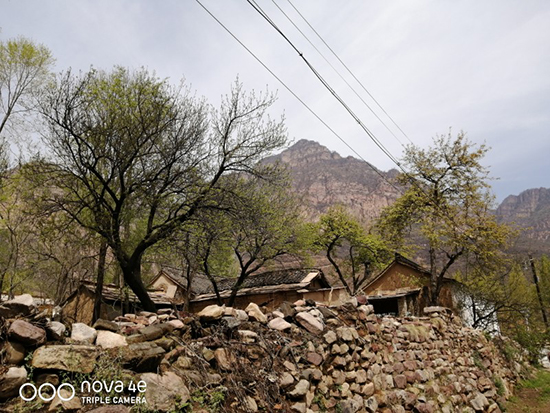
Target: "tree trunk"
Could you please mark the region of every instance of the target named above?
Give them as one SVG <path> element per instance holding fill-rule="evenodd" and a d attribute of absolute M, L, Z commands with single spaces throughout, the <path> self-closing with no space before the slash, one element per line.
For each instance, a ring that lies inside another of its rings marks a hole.
<path fill-rule="evenodd" d="M 97 276 L 95 293 L 95 297 L 92 322 L 93 323 L 101 317 L 101 312 L 102 294 L 104 281 L 105 269 L 106 258 L 108 246 L 106 241 L 102 240 L 100 245 L 98 261 Z"/>
<path fill-rule="evenodd" d="M 236 298 L 238 291 L 242 285 L 249 274 L 245 271 L 242 271 L 237 281 L 233 287 L 231 293 L 230 297 L 227 303 L 227 307 L 232 307 L 236 299 Z"/>
<path fill-rule="evenodd" d="M 438 275 L 436 271 L 436 253 L 434 248 L 430 247 L 429 251 L 430 265 L 430 279 L 429 298 L 429 302 L 431 306 L 437 306 L 439 297 L 438 284 Z"/>
<path fill-rule="evenodd" d="M 122 270 L 125 282 L 138 298 L 144 310 L 152 312 L 156 312 L 156 306 L 150 297 L 141 279 L 141 256 L 133 260 L 132 260 L 125 265 L 121 265 Z"/>

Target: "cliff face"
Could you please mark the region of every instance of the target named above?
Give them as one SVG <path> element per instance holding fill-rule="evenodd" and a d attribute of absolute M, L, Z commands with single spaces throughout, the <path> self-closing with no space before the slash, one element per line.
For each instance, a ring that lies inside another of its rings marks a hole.
<path fill-rule="evenodd" d="M 516 224 L 522 231 L 519 242 L 516 246 L 517 250 L 534 252 L 547 251 L 550 249 L 550 189 L 546 188 L 537 188 L 524 191 L 518 195 L 509 195 L 495 211 L 500 221 Z"/>
<path fill-rule="evenodd" d="M 374 171 L 375 167 L 353 157 L 343 157 L 316 142 L 307 140 L 301 140 L 280 154 L 265 159 L 266 162 L 282 162 L 288 166 L 293 180 L 293 187 L 303 200 L 306 213 L 309 219 L 315 219 L 321 214 L 327 211 L 330 206 L 339 204 L 344 206 L 354 215 L 364 223 L 368 223 L 379 214 L 382 209 L 395 201 L 400 194 L 378 174 Z M 382 176 L 391 181 L 398 173 L 394 170 L 387 172 L 379 171 Z"/>

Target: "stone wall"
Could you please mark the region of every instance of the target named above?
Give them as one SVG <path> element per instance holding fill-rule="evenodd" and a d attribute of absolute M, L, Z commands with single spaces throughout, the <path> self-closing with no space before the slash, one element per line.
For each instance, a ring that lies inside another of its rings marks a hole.
<path fill-rule="evenodd" d="M 214 306 L 207 307 L 196 315 L 178 313 L 168 310 L 152 313 L 129 314 L 112 322 L 100 320 L 92 327 L 77 323 L 67 326 L 35 312 L 29 300 L 0 306 L 2 350 L 2 366 L 0 370 L 0 410 L 29 409 L 31 405 L 19 397 L 20 386 L 31 381 L 37 385 L 50 382 L 54 388 L 65 382 L 73 382 L 77 395 L 67 402 L 66 389 L 60 390 L 51 402 L 36 404 L 31 411 L 130 411 L 130 406 L 147 401 L 134 411 L 151 411 L 290 412 L 497 412 L 511 394 L 518 379 L 529 370 L 517 345 L 504 337 L 491 339 L 480 332 L 463 326 L 461 321 L 442 307 L 427 308 L 425 317 L 396 318 L 376 316 L 363 300 L 354 298 L 346 304 L 332 308 L 321 306 L 312 301 L 282 304 L 278 310 L 265 314 L 254 303 L 244 310 Z M 118 395 L 126 397 L 127 405 L 108 406 L 114 393 L 82 391 L 80 384 L 85 380 L 120 381 L 123 388 Z M 140 395 L 129 383 L 146 383 L 146 391 Z"/>

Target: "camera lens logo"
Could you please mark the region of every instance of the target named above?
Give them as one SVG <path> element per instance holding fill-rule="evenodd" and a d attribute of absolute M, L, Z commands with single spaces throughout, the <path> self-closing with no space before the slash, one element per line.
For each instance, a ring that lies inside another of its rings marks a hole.
<path fill-rule="evenodd" d="M 20 387 L 19 392 L 20 397 L 25 401 L 31 401 L 38 397 L 44 402 L 48 402 L 54 399 L 56 395 L 63 401 L 69 401 L 73 399 L 75 395 L 75 390 L 73 386 L 69 383 L 64 383 L 60 385 L 57 389 L 50 383 L 44 383 L 37 389 L 35 385 L 31 383 L 25 383 Z M 64 387 L 68 387 L 71 391 L 71 396 L 66 398 L 61 395 L 60 390 Z M 23 391 L 26 387 L 30 387 L 32 390 L 32 396 L 26 397 L 23 393 Z M 47 393 L 45 396 L 43 390 L 46 388 L 51 388 L 52 394 L 48 396 Z"/>

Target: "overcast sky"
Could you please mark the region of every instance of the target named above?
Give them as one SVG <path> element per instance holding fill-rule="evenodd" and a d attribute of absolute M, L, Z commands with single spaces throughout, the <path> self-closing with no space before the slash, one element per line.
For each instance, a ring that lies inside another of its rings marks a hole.
<path fill-rule="evenodd" d="M 393 1 L 385 0 L 290 0 L 408 136 L 403 136 L 356 82 L 353 87 L 394 132 L 401 142 L 427 147 L 434 135 L 464 130 L 473 142 L 485 143 L 492 148 L 485 161 L 494 176 L 501 179 L 492 184 L 499 200 L 528 188 L 550 186 L 550 1 L 513 0 L 414 0 Z M 303 138 L 315 140 L 345 156 L 353 154 L 193 0 L 146 1 L 142 0 L 0 0 L 0 40 L 22 35 L 49 46 L 56 58 L 56 70 L 97 68 L 110 69 L 114 64 L 135 68 L 143 66 L 176 83 L 182 78 L 200 95 L 216 105 L 238 75 L 246 89 L 278 91 L 279 100 L 271 113 L 276 116 L 285 114 L 290 137 L 296 141 Z M 297 54 L 245 0 L 200 0 L 212 12 L 308 105 L 369 162 L 386 171 L 395 166 L 373 143 L 312 74 Z M 354 81 L 286 0 L 257 0 L 260 5 L 394 156 L 401 156 L 402 146 L 372 114 L 278 9 L 278 5 L 350 83 Z"/>

